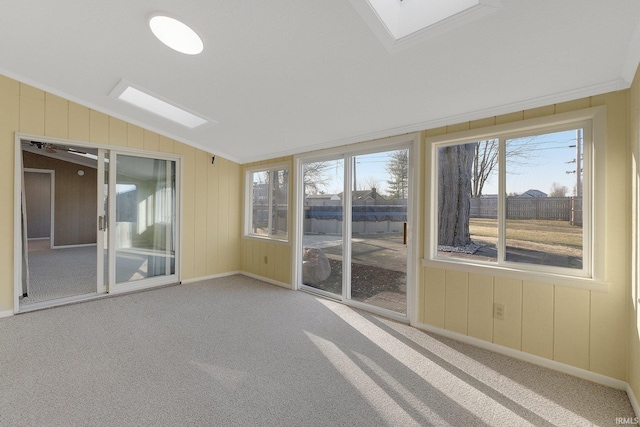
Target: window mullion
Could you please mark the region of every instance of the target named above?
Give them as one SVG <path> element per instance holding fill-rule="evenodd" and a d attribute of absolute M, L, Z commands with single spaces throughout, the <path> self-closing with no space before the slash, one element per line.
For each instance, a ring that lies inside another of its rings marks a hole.
<path fill-rule="evenodd" d="M 498 159 L 498 215 L 497 262 L 500 264 L 505 262 L 506 256 L 506 217 L 507 213 L 506 180 L 506 139 L 502 137 L 499 138 Z"/>

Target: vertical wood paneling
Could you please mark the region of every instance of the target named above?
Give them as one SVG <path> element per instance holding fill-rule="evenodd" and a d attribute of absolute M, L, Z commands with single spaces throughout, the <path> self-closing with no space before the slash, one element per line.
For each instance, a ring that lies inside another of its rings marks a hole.
<path fill-rule="evenodd" d="M 445 329 L 467 335 L 468 307 L 468 273 L 459 271 L 448 270 L 445 274 Z"/>
<path fill-rule="evenodd" d="M 219 197 L 219 167 L 217 164 L 207 168 L 207 182 L 208 180 L 207 192 L 207 275 L 214 275 L 222 272 L 218 267 L 218 254 L 219 224 L 218 218 L 220 206 Z"/>
<path fill-rule="evenodd" d="M 469 274 L 468 325 L 468 334 L 473 337 L 485 340 L 489 342 L 493 342 L 493 312 L 494 288 L 492 276 L 471 273 Z"/>
<path fill-rule="evenodd" d="M 138 126 L 127 123 L 127 147 L 135 149 L 144 149 L 144 144 L 143 129 Z"/>
<path fill-rule="evenodd" d="M 94 143 L 101 144 L 109 144 L 109 116 L 103 113 L 94 110 L 90 110 L 89 114 L 90 122 L 89 127 L 90 137 L 90 141 Z"/>
<path fill-rule="evenodd" d="M 437 327 L 444 328 L 445 324 L 445 299 L 446 291 L 445 270 L 429 267 L 423 267 L 423 273 L 425 277 L 424 284 L 424 299 L 423 303 L 425 308 L 424 315 L 424 322 Z"/>
<path fill-rule="evenodd" d="M 589 340 L 590 298 L 590 291 L 574 288 L 562 287 L 558 286 L 555 290 L 554 316 L 555 320 L 554 337 L 554 360 L 585 369 L 589 369 L 589 353 L 590 345 Z"/>
<path fill-rule="evenodd" d="M 174 141 L 171 139 L 167 137 L 161 135 L 159 136 L 158 147 L 158 151 L 168 153 L 173 153 L 174 151 Z"/>
<path fill-rule="evenodd" d="M 156 152 L 160 151 L 159 148 L 159 135 L 153 132 L 147 130 L 143 130 L 143 146 L 144 150 Z"/>
<path fill-rule="evenodd" d="M 219 236 L 218 243 L 218 267 L 219 271 L 228 271 L 227 267 L 229 263 L 230 256 L 229 251 L 229 241 L 230 237 L 229 228 L 229 216 L 230 212 L 229 203 L 230 198 L 229 177 L 230 169 L 228 160 L 221 158 L 215 160 L 220 170 L 219 189 L 219 205 L 218 232 Z M 237 191 L 235 188 L 233 191 Z"/>
<path fill-rule="evenodd" d="M 267 255 L 268 259 L 267 268 L 267 277 L 271 279 L 275 280 L 276 276 L 275 268 L 277 264 L 276 255 L 276 244 L 271 243 L 267 245 Z"/>
<path fill-rule="evenodd" d="M 60 97 L 47 93 L 45 95 L 45 135 L 50 137 L 61 138 L 68 138 L 68 119 L 69 105 L 68 101 Z"/>
<path fill-rule="evenodd" d="M 85 107 L 73 102 L 69 102 L 69 139 L 77 141 L 90 141 L 90 117 L 89 108 Z"/>
<path fill-rule="evenodd" d="M 45 100 L 45 96 L 44 92 L 27 85 L 21 83 L 20 88 L 19 121 L 19 128 L 20 132 L 35 134 L 44 134 Z"/>
<path fill-rule="evenodd" d="M 526 120 L 541 117 L 547 116 L 555 114 L 555 105 L 551 105 L 549 106 L 545 106 L 524 111 L 524 119 Z"/>
<path fill-rule="evenodd" d="M 229 257 L 226 271 L 235 271 L 239 270 L 240 262 L 240 251 L 239 241 L 241 234 L 242 218 L 243 214 L 242 210 L 241 201 L 243 192 L 240 165 L 230 161 L 229 164 L 229 202 L 228 206 L 229 212 Z"/>
<path fill-rule="evenodd" d="M 550 359 L 553 359 L 553 339 L 554 317 L 554 286 L 547 284 L 528 282 L 524 281 L 523 286 L 522 333 L 522 351 Z"/>
<path fill-rule="evenodd" d="M 195 157 L 195 189 L 194 220 L 197 225 L 197 230 L 194 236 L 194 245 L 195 249 L 194 256 L 194 271 L 195 277 L 203 277 L 207 275 L 207 238 L 209 234 L 207 219 L 207 198 L 202 196 L 208 194 L 208 169 L 210 165 L 207 153 L 197 150 Z"/>
<path fill-rule="evenodd" d="M 581 99 L 560 103 L 555 105 L 556 109 L 555 108 L 556 114 L 560 114 L 565 112 L 574 111 L 587 108 L 591 106 L 589 98 L 581 98 Z"/>
<path fill-rule="evenodd" d="M 495 277 L 494 295 L 495 303 L 504 304 L 504 320 L 494 318 L 494 343 L 519 350 L 521 349 L 522 314 L 522 281 L 499 277 Z"/>
<path fill-rule="evenodd" d="M 20 92 L 20 84 L 16 81 L 0 75 L 0 171 L 3 171 L 0 180 L 0 193 L 8 199 L 0 205 L 0 232 L 4 237 L 0 246 L 0 273 L 5 279 L 0 287 L 0 311 L 8 311 L 13 309 L 13 253 L 14 245 L 13 238 L 14 222 L 13 214 L 14 170 L 14 133 L 19 128 Z"/>
<path fill-rule="evenodd" d="M 177 142 L 174 146 L 175 153 L 183 155 L 183 202 L 182 235 L 183 242 L 182 249 L 182 275 L 183 279 L 190 279 L 195 278 L 195 236 L 196 232 L 195 215 L 195 201 L 196 197 L 195 188 L 195 148 Z"/>
<path fill-rule="evenodd" d="M 513 113 L 496 116 L 495 119 L 496 125 L 514 122 L 520 121 L 524 119 L 524 113 L 523 111 L 519 111 Z"/>
<path fill-rule="evenodd" d="M 117 146 L 126 147 L 127 143 L 127 125 L 125 121 L 111 117 L 109 119 L 109 144 L 117 148 Z"/>

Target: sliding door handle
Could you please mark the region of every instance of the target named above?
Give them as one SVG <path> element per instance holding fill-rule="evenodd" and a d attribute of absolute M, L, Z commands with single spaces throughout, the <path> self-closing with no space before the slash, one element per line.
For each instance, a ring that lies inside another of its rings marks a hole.
<path fill-rule="evenodd" d="M 105 216 L 99 216 L 98 219 L 98 224 L 99 230 L 106 230 L 106 225 Z"/>

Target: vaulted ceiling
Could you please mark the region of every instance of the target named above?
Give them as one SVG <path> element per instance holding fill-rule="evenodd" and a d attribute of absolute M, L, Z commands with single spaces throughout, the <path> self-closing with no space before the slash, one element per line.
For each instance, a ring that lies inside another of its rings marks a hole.
<path fill-rule="evenodd" d="M 24 0 L 3 2 L 0 8 L 0 73 L 218 155 L 242 163 L 439 126 L 628 88 L 640 59 L 640 2 L 636 0 L 501 0 L 497 11 L 401 50 L 389 52 L 349 0 L 233 0 L 111 0 L 107 1 L 69 0 L 62 1 Z M 217 122 L 194 131 L 108 96 L 122 79 Z M 183 55 L 168 48 L 155 38 L 148 27 L 149 16 L 158 11 L 169 12 L 193 28 L 204 40 L 204 51 L 199 55 Z"/>

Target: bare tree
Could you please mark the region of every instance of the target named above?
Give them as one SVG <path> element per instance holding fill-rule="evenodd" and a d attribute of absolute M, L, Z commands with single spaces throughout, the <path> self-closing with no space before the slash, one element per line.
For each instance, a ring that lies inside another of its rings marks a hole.
<path fill-rule="evenodd" d="M 357 184 L 357 189 L 360 190 L 370 190 L 375 188 L 376 189 L 380 188 L 380 180 L 372 176 L 371 176 L 363 180 L 360 180 Z"/>
<path fill-rule="evenodd" d="M 328 185 L 331 178 L 325 173 L 331 166 L 331 162 L 321 161 L 322 162 L 303 163 L 303 173 L 304 195 L 313 195 L 320 194 Z"/>
<path fill-rule="evenodd" d="M 408 195 L 408 150 L 406 149 L 394 151 L 390 156 L 392 158 L 387 162 L 386 167 L 387 172 L 391 175 L 391 179 L 387 181 L 389 197 L 393 199 L 406 199 Z"/>
<path fill-rule="evenodd" d="M 472 190 L 471 197 L 480 197 L 485 184 L 489 179 L 498 162 L 498 150 L 499 142 L 496 138 L 491 140 L 480 141 L 475 144 L 475 149 L 473 161 L 472 182 Z"/>
<path fill-rule="evenodd" d="M 553 182 L 549 196 L 550 197 L 567 197 L 567 195 L 569 191 L 568 187 L 560 184 L 556 182 Z"/>
<path fill-rule="evenodd" d="M 475 144 L 475 150 L 473 162 L 472 179 L 472 197 L 478 197 L 482 196 L 482 192 L 485 184 L 490 180 L 499 160 L 499 139 L 492 139 L 490 140 L 479 141 Z M 536 148 L 531 146 L 535 140 L 535 136 L 525 140 L 517 140 L 517 143 L 508 143 L 507 149 L 505 154 L 509 164 L 512 167 L 527 163 L 530 156 L 531 151 Z"/>
<path fill-rule="evenodd" d="M 469 143 L 442 147 L 438 149 L 438 245 L 451 246 L 464 246 L 471 243 L 469 227 L 470 201 L 472 189 L 472 172 L 477 143 Z"/>

